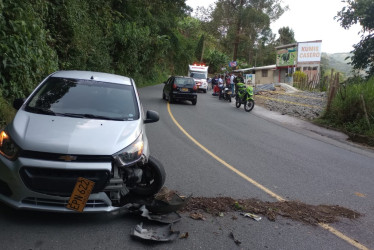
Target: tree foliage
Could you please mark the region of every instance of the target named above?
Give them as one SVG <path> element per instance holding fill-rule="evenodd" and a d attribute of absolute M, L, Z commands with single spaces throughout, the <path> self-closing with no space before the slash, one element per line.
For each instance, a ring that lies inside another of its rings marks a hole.
<path fill-rule="evenodd" d="M 287 27 L 283 27 L 278 30 L 279 38 L 277 40 L 278 45 L 284 45 L 289 44 L 296 43 L 296 41 L 294 36 L 294 32 L 291 28 Z"/>
<path fill-rule="evenodd" d="M 347 5 L 337 14 L 336 18 L 340 23 L 343 28 L 348 29 L 355 24 L 360 24 L 362 28 L 361 35 L 361 41 L 354 46 L 353 55 L 351 58 L 353 67 L 358 70 L 362 69 L 366 70 L 369 76 L 374 76 L 374 9 L 374 1 L 370 0 L 348 0 L 344 1 Z"/>

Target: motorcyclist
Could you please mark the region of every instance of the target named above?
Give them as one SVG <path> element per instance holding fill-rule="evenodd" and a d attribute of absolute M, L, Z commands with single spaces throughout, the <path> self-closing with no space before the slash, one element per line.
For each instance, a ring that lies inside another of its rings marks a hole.
<path fill-rule="evenodd" d="M 238 76 L 234 79 L 235 87 L 235 94 L 237 94 L 238 90 L 237 83 L 244 83 L 244 79 L 241 72 L 240 72 Z"/>

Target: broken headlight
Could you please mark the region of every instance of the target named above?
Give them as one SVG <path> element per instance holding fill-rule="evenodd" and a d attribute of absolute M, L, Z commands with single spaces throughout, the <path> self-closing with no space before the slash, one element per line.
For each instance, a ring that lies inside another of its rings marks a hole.
<path fill-rule="evenodd" d="M 114 154 L 113 157 L 118 165 L 120 166 L 124 166 L 129 165 L 136 162 L 141 158 L 143 151 L 144 145 L 142 133 L 132 144 L 120 151 Z"/>
<path fill-rule="evenodd" d="M 13 141 L 10 137 L 5 131 L 1 131 L 0 134 L 0 154 L 7 158 L 8 159 L 13 161 L 17 159 L 19 150 L 19 148 Z"/>

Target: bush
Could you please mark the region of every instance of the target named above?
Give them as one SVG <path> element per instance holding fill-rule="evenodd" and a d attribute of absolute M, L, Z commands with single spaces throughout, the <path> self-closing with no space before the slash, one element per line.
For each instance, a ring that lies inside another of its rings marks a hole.
<path fill-rule="evenodd" d="M 352 82 L 348 82 L 341 86 L 335 98 L 333 99 L 330 110 L 324 114 L 323 119 L 325 119 L 336 126 L 342 128 L 348 132 L 370 136 L 374 136 L 374 76 L 367 81 L 356 79 Z M 366 114 L 364 108 L 364 104 L 365 102 Z M 364 101 L 363 104 L 362 97 Z"/>

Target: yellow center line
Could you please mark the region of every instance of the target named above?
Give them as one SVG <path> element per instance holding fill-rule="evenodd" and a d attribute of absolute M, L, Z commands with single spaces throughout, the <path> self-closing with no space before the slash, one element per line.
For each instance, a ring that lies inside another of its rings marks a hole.
<path fill-rule="evenodd" d="M 181 131 L 184 134 L 193 142 L 204 151 L 213 158 L 232 171 L 241 177 L 260 189 L 271 196 L 279 201 L 286 201 L 286 199 L 278 195 L 245 174 L 229 164 L 219 157 L 213 153 L 201 144 L 188 133 L 178 122 L 174 117 L 171 111 L 169 102 L 167 104 L 167 109 L 169 114 L 171 118 L 175 124 Z M 364 250 L 368 250 L 368 248 L 354 240 L 350 238 L 334 228 L 327 224 L 319 223 L 318 225 L 332 233 L 338 237 L 344 240 L 355 247 Z"/>
<path fill-rule="evenodd" d="M 316 108 L 320 109 L 320 107 L 318 106 L 305 104 L 289 101 L 276 98 L 267 97 L 259 95 L 256 95 L 255 98 L 260 98 L 264 99 L 271 100 L 278 102 L 288 103 L 294 105 L 302 106 L 310 108 Z"/>

